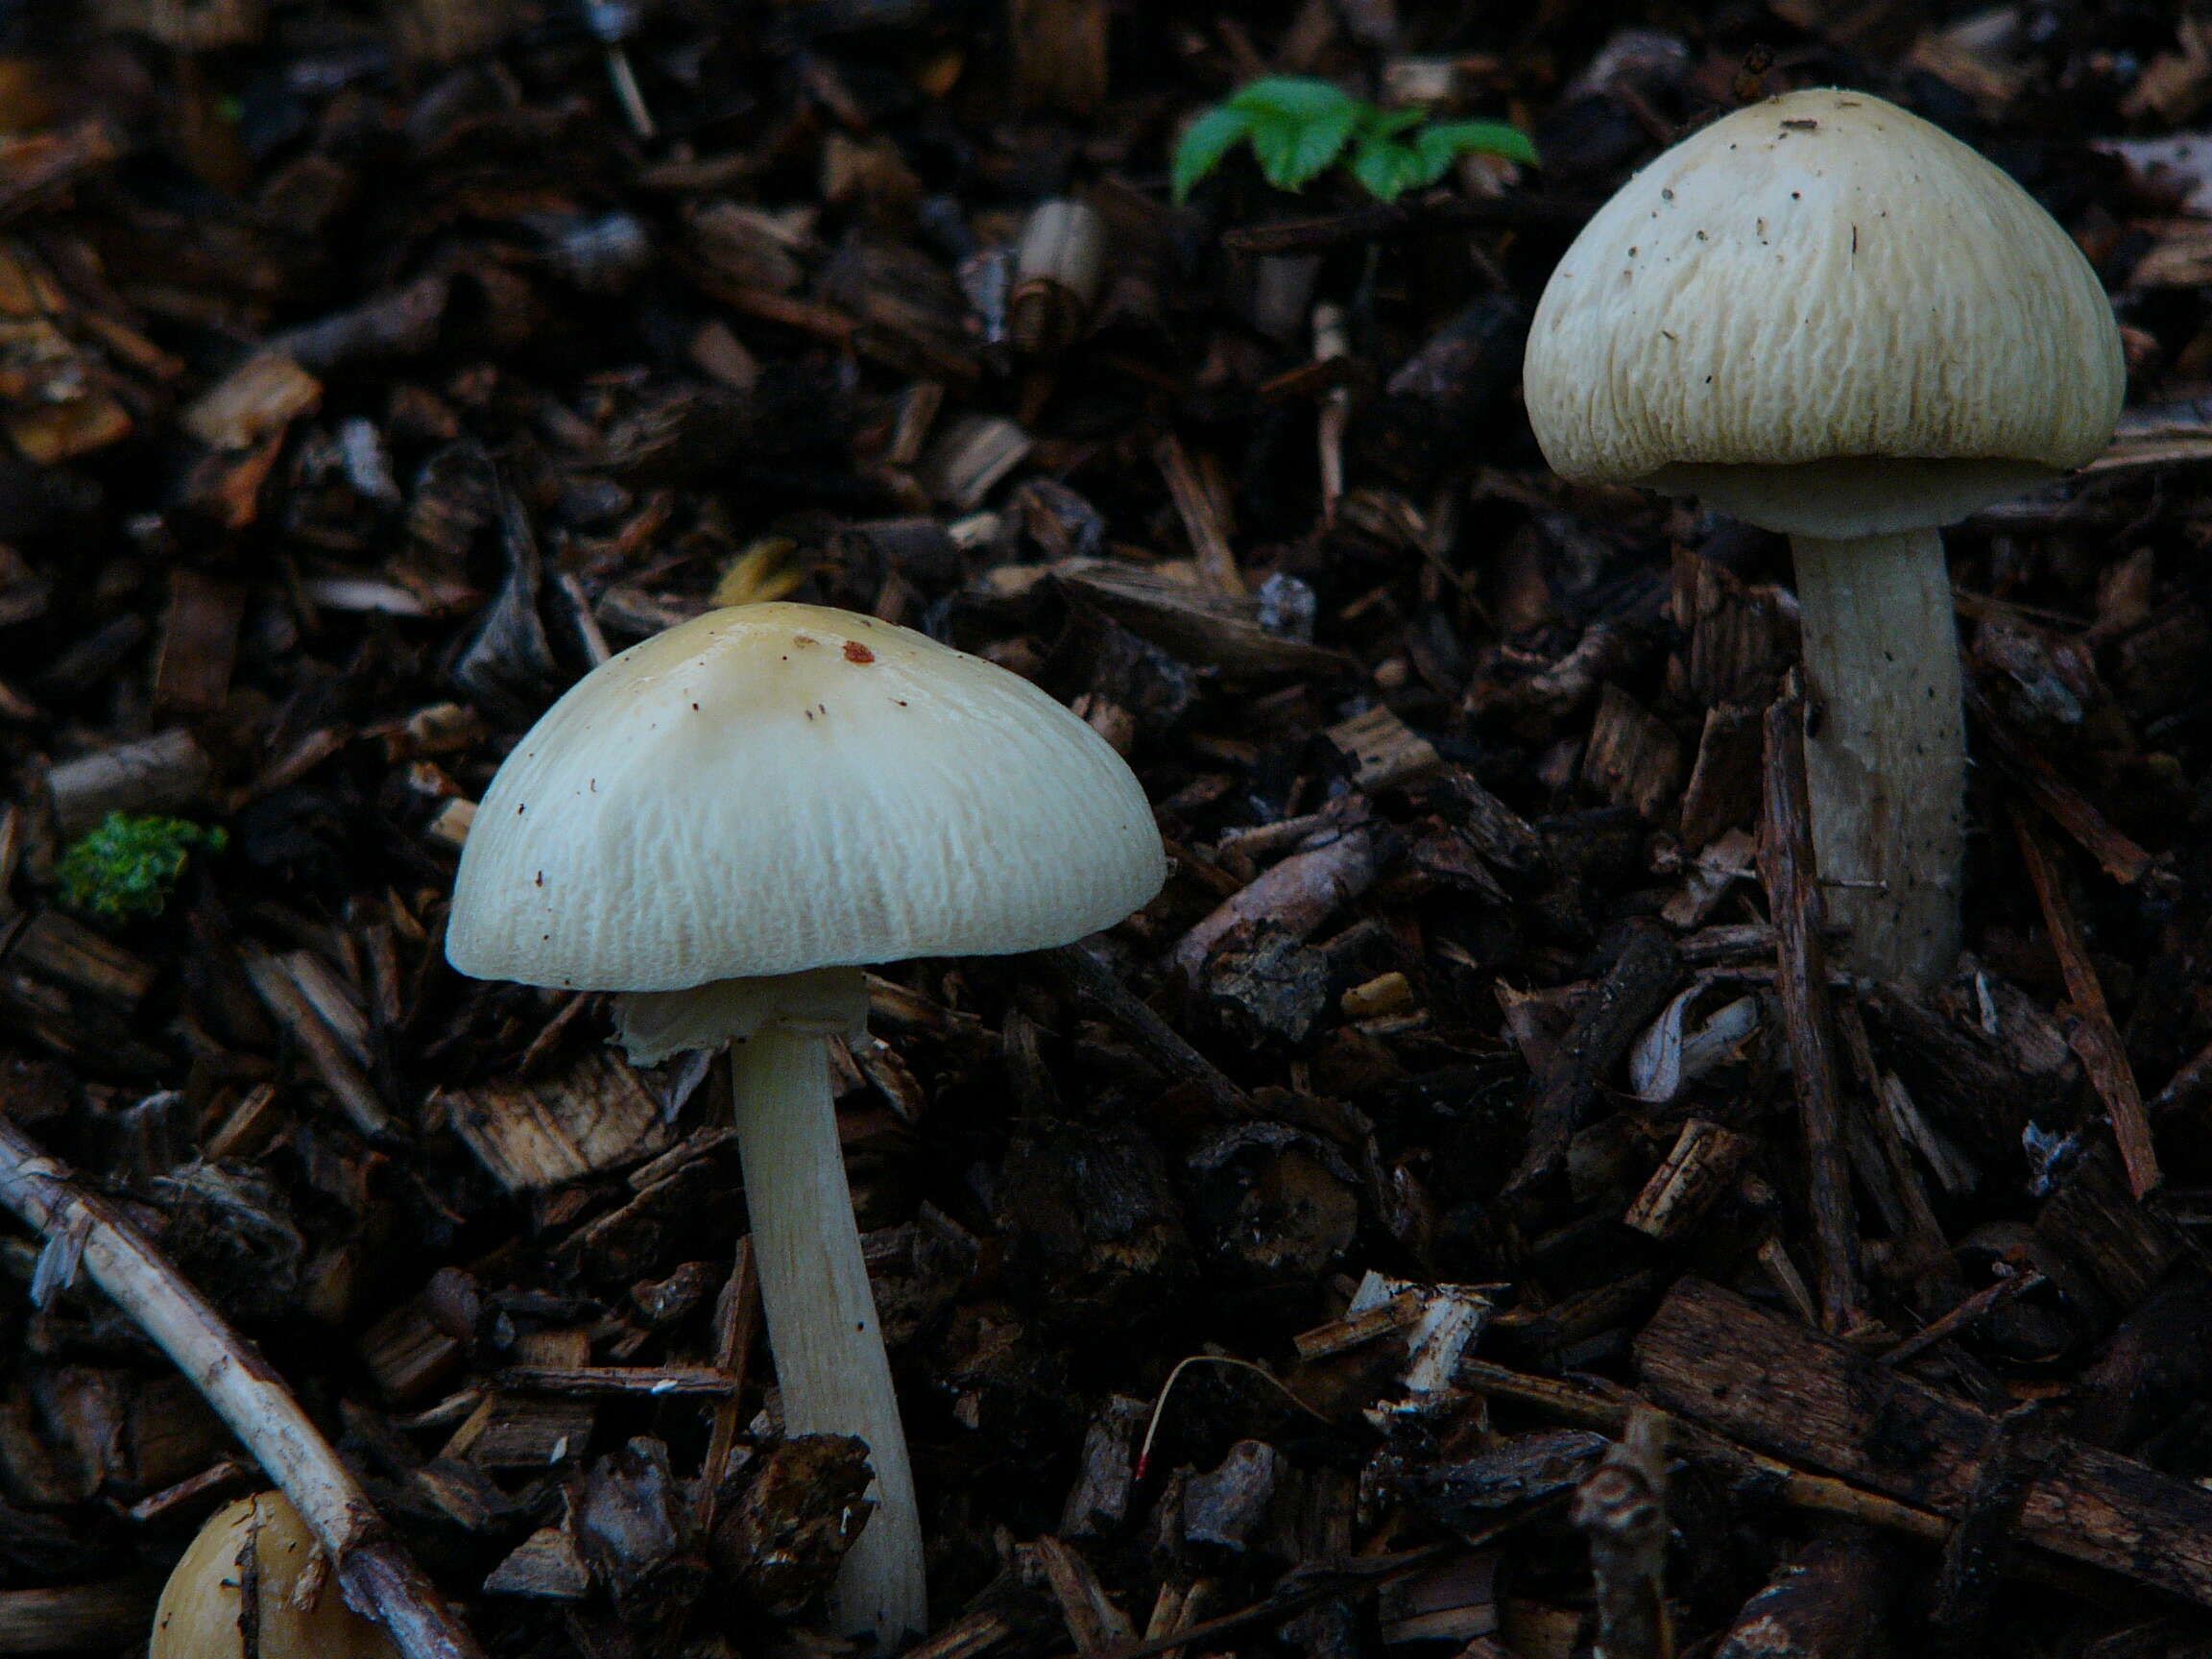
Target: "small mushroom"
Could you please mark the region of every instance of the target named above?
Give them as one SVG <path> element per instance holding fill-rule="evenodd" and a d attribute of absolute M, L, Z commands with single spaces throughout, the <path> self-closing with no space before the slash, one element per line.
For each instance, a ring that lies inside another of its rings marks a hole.
<path fill-rule="evenodd" d="M 302 1519 L 281 1493 L 272 1491 L 238 1500 L 210 1517 L 175 1566 L 158 1600 L 148 1659 L 397 1659 L 397 1650 L 381 1627 L 346 1607 L 328 1558 Z"/>
<path fill-rule="evenodd" d="M 874 1631 L 886 1644 L 926 1625 L 920 1525 L 891 1377 L 845 1178 L 823 1039 L 861 1033 L 869 1001 L 861 965 L 922 956 L 1022 952 L 1061 944 L 1118 921 L 1152 898 L 1165 878 L 1165 854 L 1144 793 L 1121 758 L 1085 723 L 1019 676 L 912 632 L 861 615 L 800 604 L 767 603 L 714 611 L 615 656 L 570 688 L 512 753 L 483 798 L 457 877 L 446 953 L 466 974 L 618 993 L 619 1038 L 640 1063 L 731 1043 L 733 1094 L 762 1293 L 789 1433 L 851 1433 L 869 1443 L 878 1508 L 847 1557 L 833 1593 L 833 1615 L 845 1632 Z"/>
<path fill-rule="evenodd" d="M 1939 527 L 2085 463 L 2107 442 L 2123 399 L 2125 365 L 2110 307 L 2096 275 L 2067 234 L 1997 166 L 1925 121 L 1864 92 L 1815 88 L 1764 101 L 1702 129 L 1638 173 L 1590 221 L 1555 270 L 1533 320 L 1525 364 L 1526 406 L 1547 459 L 1563 477 L 1692 493 L 1792 539 L 1810 692 L 1817 715 L 1806 741 L 1814 837 L 1832 914 L 1851 926 L 1858 971 L 1926 986 L 1948 973 L 1958 955 L 1965 757 L 1959 658 Z"/>

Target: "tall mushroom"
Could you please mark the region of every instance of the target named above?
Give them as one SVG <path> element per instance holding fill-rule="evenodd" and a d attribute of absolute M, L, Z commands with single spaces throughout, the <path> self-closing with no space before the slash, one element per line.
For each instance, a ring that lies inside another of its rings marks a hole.
<path fill-rule="evenodd" d="M 1949 972 L 1959 950 L 1964 746 L 1957 644 L 1939 526 L 2083 464 L 2106 443 L 2121 406 L 2125 374 L 2116 326 L 2096 274 L 2063 230 L 1998 167 L 1927 122 L 1864 92 L 1815 88 L 1767 100 L 1706 127 L 1643 169 L 1591 219 L 1554 272 L 1534 317 L 1525 361 L 1526 405 L 1546 458 L 1563 477 L 1692 493 L 1792 539 L 1810 689 L 1817 714 L 1806 742 L 1815 849 L 1835 916 L 1850 925 L 1858 971 L 1926 986 Z"/>
<path fill-rule="evenodd" d="M 757 1261 L 788 1431 L 855 1433 L 871 1447 L 878 1506 L 839 1574 L 832 1615 L 846 1632 L 873 1630 L 885 1645 L 926 1625 L 920 1523 L 891 1377 L 843 1169 L 823 1039 L 861 1032 L 869 1004 L 861 964 L 923 956 L 1025 951 L 1061 944 L 1118 921 L 1154 896 L 1166 876 L 1163 848 L 1141 785 L 1094 730 L 1019 676 L 902 628 L 833 609 L 775 602 L 711 612 L 619 654 L 571 687 L 509 756 L 480 804 L 458 874 L 445 949 L 462 973 L 537 984 L 618 991 L 620 1039 L 640 1062 L 732 1044 L 732 1081 Z"/>

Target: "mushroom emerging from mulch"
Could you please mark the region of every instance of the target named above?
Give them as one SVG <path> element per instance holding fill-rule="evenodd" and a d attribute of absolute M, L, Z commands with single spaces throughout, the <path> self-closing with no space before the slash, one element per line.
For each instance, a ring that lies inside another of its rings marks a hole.
<path fill-rule="evenodd" d="M 1812 707 L 1807 757 L 1815 847 L 1833 915 L 1851 926 L 1853 965 L 1864 973 L 1926 987 L 1948 973 L 1959 952 L 1965 760 L 1960 674 L 1940 526 L 2081 465 L 2104 446 L 2121 408 L 2125 373 L 2118 333 L 2100 280 L 2067 234 L 1998 167 L 1931 124 L 1864 92 L 1815 88 L 1767 100 L 1707 127 L 1645 167 L 1590 221 L 1554 272 L 1535 315 L 1524 367 L 1527 412 L 1548 460 L 1563 477 L 1692 493 L 1792 540 Z"/>
<path fill-rule="evenodd" d="M 868 1012 L 864 964 L 924 956 L 1018 952 L 1060 945 L 1118 921 L 1151 899 L 1165 880 L 1165 854 L 1143 792 L 1124 762 L 1093 729 L 1020 676 L 904 629 L 841 611 L 778 602 L 714 611 L 620 654 L 576 684 L 523 738 L 484 796 L 458 875 L 446 951 L 462 973 L 544 985 L 619 991 L 620 1039 L 640 1063 L 728 1044 L 747 1198 L 787 1432 L 854 1433 L 870 1445 L 878 1508 L 840 1572 L 832 1617 L 845 1632 L 874 1631 L 886 1643 L 927 1626 L 920 1520 L 883 1340 L 862 1256 L 834 1120 L 824 1039 L 859 1035 Z"/>

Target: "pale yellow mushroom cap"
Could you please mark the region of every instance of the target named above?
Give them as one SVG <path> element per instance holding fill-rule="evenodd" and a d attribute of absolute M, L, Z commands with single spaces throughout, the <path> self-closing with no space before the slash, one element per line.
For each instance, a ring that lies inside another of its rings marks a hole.
<path fill-rule="evenodd" d="M 332 1567 L 302 1519 L 281 1494 L 272 1491 L 237 1501 L 209 1518 L 170 1575 L 157 1604 L 148 1659 L 229 1659 L 246 1651 L 240 1625 L 242 1599 L 241 1554 L 251 1538 L 254 1541 L 258 1651 L 263 1659 L 397 1659 L 397 1651 L 381 1627 L 346 1608 Z"/>
<path fill-rule="evenodd" d="M 1166 878 L 1163 848 L 1142 788 L 1115 751 L 1082 720 L 1020 676 L 901 627 L 833 609 L 777 602 L 714 611 L 622 652 L 576 684 L 534 727 L 500 769 L 477 810 L 458 875 L 445 949 L 454 966 L 472 976 L 603 990 L 665 991 L 725 979 L 941 954 L 1010 953 L 1061 944 L 1118 921 L 1152 899 Z"/>
<path fill-rule="evenodd" d="M 2107 442 L 2125 394 L 2122 349 L 2106 296 L 2080 249 L 2031 197 L 1986 158 L 1918 117 L 1861 91 L 1799 90 L 1734 112 L 1664 153 L 1624 185 L 1585 227 L 1554 272 L 1534 317 L 1524 364 L 1526 407 L 1548 462 L 1564 477 L 1702 494 L 1740 517 L 1788 532 L 1854 537 L 1944 523 L 2086 462 Z"/>

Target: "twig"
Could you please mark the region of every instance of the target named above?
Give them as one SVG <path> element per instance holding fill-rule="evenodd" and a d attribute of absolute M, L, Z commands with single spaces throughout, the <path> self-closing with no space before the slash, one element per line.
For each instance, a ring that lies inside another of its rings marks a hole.
<path fill-rule="evenodd" d="M 491 1381 L 501 1391 L 574 1397 L 726 1397 L 741 1385 L 742 1380 L 717 1368 L 693 1366 L 593 1366 L 561 1367 L 515 1366 L 497 1371 Z"/>
<path fill-rule="evenodd" d="M 1194 554 L 1201 587 L 1214 592 L 1233 595 L 1245 593 L 1246 586 L 1208 492 L 1183 445 L 1173 433 L 1163 435 L 1155 448 L 1155 458 Z"/>
<path fill-rule="evenodd" d="M 750 1234 L 737 1242 L 731 1276 L 716 1302 L 716 1369 L 728 1379 L 728 1391 L 715 1407 L 698 1499 L 699 1531 L 703 1536 L 712 1530 L 719 1485 L 728 1468 L 741 1424 L 741 1398 L 760 1314 L 759 1282 L 754 1260 Z"/>
<path fill-rule="evenodd" d="M 2033 1484 L 2057 1463 L 2061 1449 L 2037 1405 L 2032 1402 L 1999 1417 L 1978 1457 L 1978 1471 L 1955 1530 L 1946 1544 L 1927 1619 L 1937 1653 L 1965 1653 L 1983 1650 L 1982 1631 L 1988 1620 L 2028 1496 Z"/>
<path fill-rule="evenodd" d="M 2047 1282 L 2040 1272 L 2030 1268 L 1993 1284 L 1968 1297 L 1918 1332 L 1878 1356 L 1880 1363 L 1893 1368 L 1907 1363 L 1957 1332 Z"/>
<path fill-rule="evenodd" d="M 1142 1481 L 1147 1473 L 1152 1447 L 1168 1397 L 1185 1370 L 1194 1364 L 1214 1364 L 1245 1371 L 1260 1378 L 1283 1395 L 1293 1405 L 1327 1427 L 1335 1428 L 1331 1419 L 1309 1404 L 1264 1367 L 1233 1356 L 1200 1354 L 1187 1357 L 1176 1364 L 1163 1383 L 1155 1401 L 1134 1468 L 1134 1479 Z"/>
<path fill-rule="evenodd" d="M 2133 1194 L 2138 1200 L 2160 1185 L 2161 1174 L 2139 1088 L 2109 1013 L 2078 920 L 2060 883 L 2055 859 L 2028 809 L 2015 805 L 2011 810 L 2016 839 L 2035 891 L 2077 1018 L 2067 1038 L 2104 1104 Z"/>
<path fill-rule="evenodd" d="M 1356 1557 L 1311 1563 L 1291 1571 L 1267 1598 L 1242 1609 L 1113 1649 L 1098 1659 L 1144 1659 L 1190 1645 L 1203 1647 L 1223 1634 L 1259 1623 L 1279 1623 L 1318 1602 L 1332 1599 L 1362 1586 L 1378 1586 L 1464 1551 L 1464 1543 L 1452 1539 L 1382 1556 Z M 1502 1531 L 1518 1523 L 1518 1518 L 1492 1530 Z"/>
<path fill-rule="evenodd" d="M 1599 1619 L 1594 1659 L 1672 1659 L 1673 1640 L 1663 1588 L 1668 1533 L 1665 1446 L 1668 1418 L 1641 1404 L 1630 1410 L 1623 1434 L 1575 1492 L 1570 1514 L 1571 1523 L 1589 1536 Z"/>
<path fill-rule="evenodd" d="M 1372 886 L 1397 844 L 1385 830 L 1364 824 L 1352 827 L 1326 844 L 1292 854 L 1267 869 L 1189 930 L 1170 951 L 1167 961 L 1196 982 L 1214 945 L 1234 928 L 1246 923 L 1266 922 L 1302 940 L 1333 912 Z"/>
<path fill-rule="evenodd" d="M 382 1624 L 406 1659 L 482 1659 L 481 1649 L 387 1528 L 367 1496 L 259 1353 L 229 1328 L 213 1307 L 165 1261 L 120 1209 L 73 1183 L 64 1166 L 42 1152 L 0 1115 L 0 1202 L 45 1237 L 50 1250 L 77 1253 L 81 1265 L 174 1361 L 295 1506 L 329 1555 L 348 1606 Z"/>
<path fill-rule="evenodd" d="M 1969 684 L 1965 705 L 1987 741 L 1988 750 L 2002 770 L 2037 804 L 2064 831 L 2094 857 L 2112 878 L 2129 886 L 2139 881 L 2154 863 L 2150 854 L 2109 823 L 2090 802 L 2026 743 L 1979 690 Z"/>
<path fill-rule="evenodd" d="M 1927 1271 L 1949 1257 L 1950 1250 L 1924 1182 L 1885 1100 L 1885 1079 L 1875 1059 L 1863 1014 L 1856 996 L 1847 996 L 1832 1003 L 1838 1029 L 1868 1108 L 1866 1116 L 1875 1142 L 1906 1215 L 1905 1236 L 1916 1272 Z"/>
<path fill-rule="evenodd" d="M 1952 1526 L 1944 1517 L 1832 1478 L 1813 1475 L 1670 1414 L 1670 1431 L 1686 1454 L 1708 1455 L 1774 1481 L 1785 1503 L 1807 1511 L 1860 1522 L 1934 1542 L 1947 1539 Z M 1566 1382 L 1524 1374 L 1484 1360 L 1462 1358 L 1455 1373 L 1457 1382 L 1485 1395 L 1511 1400 L 1563 1421 L 1617 1436 L 1623 1433 L 1632 1409 L 1643 1403 L 1631 1395 L 1614 1399 Z"/>
<path fill-rule="evenodd" d="M 2148 1109 L 2154 1117 L 2193 1107 L 2212 1093 L 2212 1044 L 2208 1044 L 2178 1070 L 2163 1089 L 2148 1103 Z"/>
<path fill-rule="evenodd" d="M 1890 1552 L 1876 1533 L 1846 1523 L 1827 1528 L 1777 1571 L 1772 1580 L 1745 1604 L 1714 1659 L 1855 1659 L 1863 1654 L 1889 1651 L 1884 1639 L 1896 1571 Z"/>
<path fill-rule="evenodd" d="M 1340 386 L 1326 394 L 1318 415 L 1317 431 L 1323 522 L 1333 522 L 1344 490 L 1344 447 L 1350 418 L 1350 393 Z M 1345 359 L 1351 350 L 1344 308 L 1327 301 L 1315 306 L 1312 319 L 1315 362 L 1325 363 Z"/>
<path fill-rule="evenodd" d="M 1597 1093 L 1600 1080 L 1626 1051 L 1640 1030 L 1674 995 L 1681 975 L 1680 957 L 1668 937 L 1655 926 L 1637 930 L 1629 939 L 1575 1020 L 1553 1063 L 1537 1077 L 1527 1108 L 1527 1139 L 1523 1158 L 1505 1186 L 1508 1193 L 1526 1192 L 1556 1169 L 1565 1158 L 1572 1134 Z"/>
<path fill-rule="evenodd" d="M 1856 1226 L 1837 1075 L 1834 1030 L 1822 931 L 1823 910 L 1815 877 L 1804 755 L 1802 680 L 1793 671 L 1765 716 L 1764 813 L 1758 864 L 1776 935 L 1779 1000 L 1792 1059 L 1806 1149 L 1822 1326 L 1833 1333 L 1844 1333 L 1861 1323 L 1863 1309 Z"/>
<path fill-rule="evenodd" d="M 1112 969 L 1092 948 L 1079 941 L 1046 953 L 1079 993 L 1096 1003 L 1107 1019 L 1136 1042 L 1178 1082 L 1197 1087 L 1215 1107 L 1239 1117 L 1251 1114 L 1251 1104 L 1240 1088 L 1122 984 Z"/>

